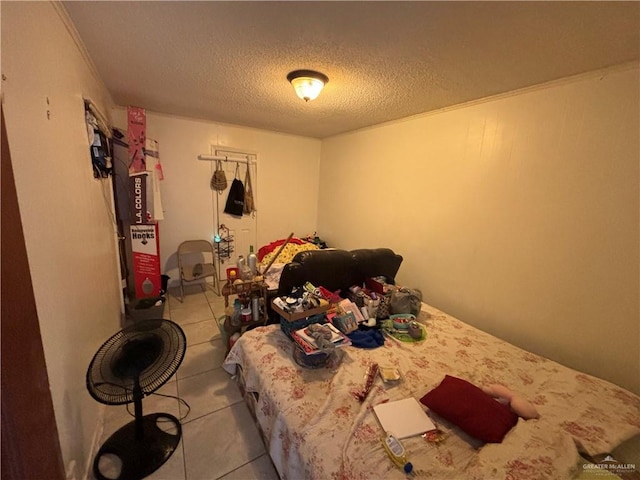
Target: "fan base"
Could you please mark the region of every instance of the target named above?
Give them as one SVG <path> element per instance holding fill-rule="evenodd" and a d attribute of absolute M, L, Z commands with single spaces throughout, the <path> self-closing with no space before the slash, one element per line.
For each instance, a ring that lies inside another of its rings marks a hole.
<path fill-rule="evenodd" d="M 93 463 L 93 471 L 97 480 L 139 480 L 149 475 L 155 471 L 167 461 L 176 449 L 181 439 L 181 424 L 175 416 L 164 413 L 154 413 L 141 417 L 143 433 L 141 440 L 136 438 L 136 420 L 125 425 L 111 435 L 98 451 Z M 100 458 L 108 454 L 113 455 L 121 461 L 121 466 L 119 474 L 112 475 L 108 472 L 102 473 L 99 469 Z M 158 427 L 158 421 L 169 421 L 173 423 L 168 430 L 176 432 L 170 433 Z"/>

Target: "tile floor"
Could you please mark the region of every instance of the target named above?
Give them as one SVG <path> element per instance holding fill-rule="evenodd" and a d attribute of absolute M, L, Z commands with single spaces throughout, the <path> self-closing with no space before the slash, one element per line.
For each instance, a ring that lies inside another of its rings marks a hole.
<path fill-rule="evenodd" d="M 224 298 L 215 294 L 210 288 L 204 289 L 198 285 L 193 285 L 186 291 L 185 302 L 181 303 L 176 296 L 178 290 L 170 289 L 163 317 L 170 319 L 181 326 L 187 338 L 187 348 L 183 362 L 175 375 L 155 393 L 176 396 L 189 403 L 190 411 L 176 399 L 152 395 L 143 399 L 143 414 L 158 412 L 169 413 L 182 420 L 182 438 L 177 450 L 163 466 L 147 478 L 151 480 L 248 480 L 253 479 L 278 480 L 278 476 L 262 441 L 260 435 L 233 379 L 221 367 L 226 350 L 216 320 L 224 314 Z M 114 431 L 132 420 L 125 406 L 107 406 L 102 444 Z M 100 469 L 103 475 L 110 476 L 112 466 L 106 459 Z"/>

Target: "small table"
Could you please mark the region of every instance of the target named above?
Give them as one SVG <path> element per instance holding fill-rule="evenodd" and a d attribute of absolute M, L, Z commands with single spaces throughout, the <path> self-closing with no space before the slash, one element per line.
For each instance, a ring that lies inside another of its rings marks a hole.
<path fill-rule="evenodd" d="M 267 302 L 267 284 L 263 281 L 248 281 L 242 283 L 234 284 L 227 282 L 222 289 L 222 294 L 225 299 L 225 307 L 229 307 L 229 296 L 234 295 L 251 297 L 256 295 L 262 298 L 264 306 L 261 316 L 258 320 L 253 320 L 249 322 L 243 322 L 238 326 L 231 325 L 230 319 L 227 315 L 223 327 L 227 345 L 227 354 L 230 349 L 230 338 L 234 333 L 238 333 L 242 334 L 249 327 L 266 324 L 268 319 Z"/>
<path fill-rule="evenodd" d="M 246 295 L 250 296 L 256 292 L 264 301 L 266 306 L 267 290 L 267 284 L 263 281 L 247 281 L 239 284 L 234 284 L 227 282 L 222 289 L 222 294 L 225 299 L 225 308 L 229 305 L 228 297 L 231 295 Z"/>

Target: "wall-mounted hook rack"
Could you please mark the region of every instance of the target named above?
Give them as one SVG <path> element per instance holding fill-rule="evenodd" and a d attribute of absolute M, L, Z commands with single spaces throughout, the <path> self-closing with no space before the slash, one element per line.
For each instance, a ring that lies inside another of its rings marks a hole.
<path fill-rule="evenodd" d="M 198 156 L 198 160 L 215 161 L 232 162 L 250 165 L 257 162 L 257 153 L 244 152 L 235 150 L 227 150 L 212 146 L 212 154 L 202 154 Z"/>

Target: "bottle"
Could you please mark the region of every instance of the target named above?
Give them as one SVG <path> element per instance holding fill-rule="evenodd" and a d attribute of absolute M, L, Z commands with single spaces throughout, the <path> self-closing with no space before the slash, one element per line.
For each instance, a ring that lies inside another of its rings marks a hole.
<path fill-rule="evenodd" d="M 234 304 L 234 309 L 233 314 L 231 318 L 231 325 L 234 327 L 240 327 L 242 323 L 241 313 L 242 305 L 239 299 L 235 299 Z"/>
<path fill-rule="evenodd" d="M 247 261 L 249 267 L 251 271 L 252 276 L 255 277 L 257 274 L 257 257 L 254 252 L 253 249 L 253 245 L 251 245 L 250 248 L 250 252 L 248 256 Z"/>
<path fill-rule="evenodd" d="M 246 265 L 243 265 L 240 271 L 240 276 L 243 281 L 251 281 L 253 278 L 253 276 L 250 269 L 248 265 L 244 264 Z"/>
<path fill-rule="evenodd" d="M 260 299 L 257 295 L 252 298 L 252 315 L 253 321 L 257 321 L 260 320 Z"/>
<path fill-rule="evenodd" d="M 393 462 L 395 464 L 400 468 L 402 468 L 405 473 L 409 474 L 413 470 L 413 466 L 409 461 L 408 463 L 406 452 L 403 446 L 395 436 L 387 432 L 386 437 L 382 441 L 384 447 L 387 453 Z"/>
<path fill-rule="evenodd" d="M 246 265 L 245 259 L 244 259 L 243 255 L 239 255 L 237 261 L 237 266 L 240 272 L 242 272 L 243 267 Z"/>
<path fill-rule="evenodd" d="M 230 305 L 225 308 L 225 316 L 228 316 L 230 323 L 233 317 L 234 309 L 234 307 Z"/>

